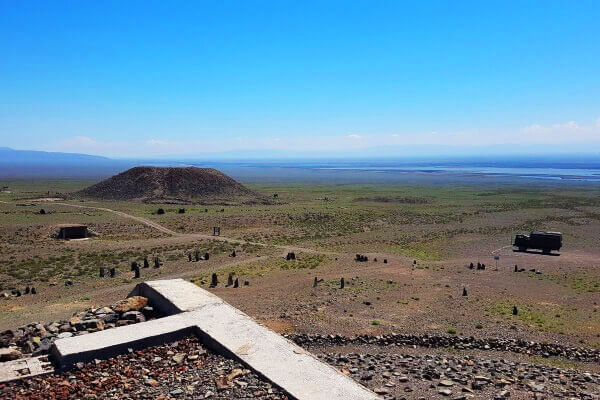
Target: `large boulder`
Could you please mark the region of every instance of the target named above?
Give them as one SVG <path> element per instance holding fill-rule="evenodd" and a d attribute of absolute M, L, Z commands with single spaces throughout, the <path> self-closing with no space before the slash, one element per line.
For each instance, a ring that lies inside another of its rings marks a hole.
<path fill-rule="evenodd" d="M 148 299 L 146 297 L 138 296 L 134 296 L 123 300 L 119 302 L 113 307 L 112 307 L 114 311 L 121 313 L 132 311 L 139 311 L 145 307 L 148 303 Z"/>

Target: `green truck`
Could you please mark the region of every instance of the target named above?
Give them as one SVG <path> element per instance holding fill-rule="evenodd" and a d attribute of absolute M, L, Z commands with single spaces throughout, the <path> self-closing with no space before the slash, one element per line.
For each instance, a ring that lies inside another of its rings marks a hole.
<path fill-rule="evenodd" d="M 548 254 L 554 250 L 558 251 L 562 246 L 562 233 L 558 232 L 549 232 L 533 231 L 529 235 L 523 234 L 517 234 L 514 241 L 513 246 L 517 247 L 519 251 L 526 251 L 529 249 L 535 249 L 542 250 L 543 254 Z"/>

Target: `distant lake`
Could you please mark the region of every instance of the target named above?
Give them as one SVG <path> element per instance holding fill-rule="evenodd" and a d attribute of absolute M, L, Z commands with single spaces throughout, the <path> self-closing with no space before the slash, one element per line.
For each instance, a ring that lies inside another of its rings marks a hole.
<path fill-rule="evenodd" d="M 367 182 L 414 183 L 426 182 L 437 183 L 447 182 L 451 183 L 488 182 L 511 183 L 520 184 L 530 182 L 549 183 L 570 183 L 595 184 L 600 183 L 600 163 L 594 159 L 582 160 L 577 158 L 557 159 L 544 159 L 510 158 L 511 159 L 485 161 L 479 160 L 418 161 L 394 160 L 377 161 L 365 160 L 309 160 L 279 161 L 265 160 L 197 162 L 188 165 L 218 168 L 237 178 L 254 181 L 264 180 L 301 181 L 311 181 L 339 183 L 354 182 L 363 183 Z"/>

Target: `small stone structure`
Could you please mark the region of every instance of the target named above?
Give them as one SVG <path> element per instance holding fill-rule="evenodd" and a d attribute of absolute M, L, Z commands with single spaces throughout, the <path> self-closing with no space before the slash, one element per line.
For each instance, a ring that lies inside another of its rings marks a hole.
<path fill-rule="evenodd" d="M 89 234 L 88 229 L 86 225 L 74 224 L 67 224 L 63 225 L 58 225 L 58 231 L 57 238 L 67 240 L 72 239 L 78 239 L 87 238 Z"/>
<path fill-rule="evenodd" d="M 220 227 L 213 227 L 213 236 L 220 236 Z"/>

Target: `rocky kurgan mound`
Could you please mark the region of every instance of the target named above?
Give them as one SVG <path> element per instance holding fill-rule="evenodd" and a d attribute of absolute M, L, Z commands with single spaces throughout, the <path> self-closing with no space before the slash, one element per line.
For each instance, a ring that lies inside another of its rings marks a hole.
<path fill-rule="evenodd" d="M 135 167 L 76 193 L 76 196 L 107 200 L 139 200 L 147 202 L 187 202 L 197 200 L 205 202 L 220 201 L 256 201 L 260 197 L 255 193 L 230 177 L 213 168 L 198 168 L 194 167 L 178 168 L 152 167 Z"/>

